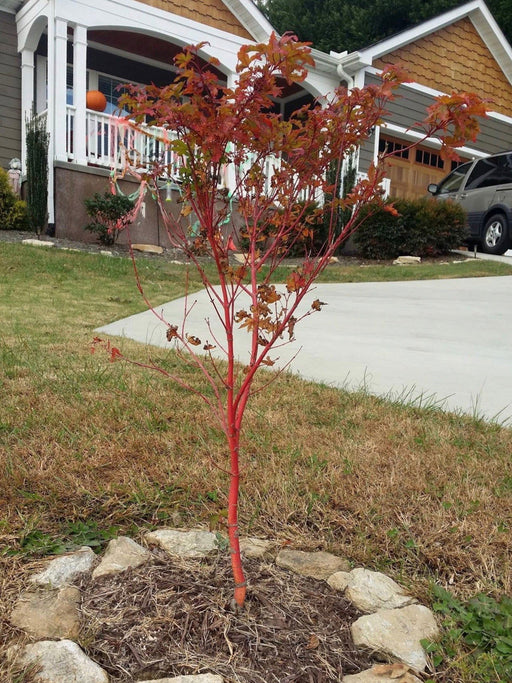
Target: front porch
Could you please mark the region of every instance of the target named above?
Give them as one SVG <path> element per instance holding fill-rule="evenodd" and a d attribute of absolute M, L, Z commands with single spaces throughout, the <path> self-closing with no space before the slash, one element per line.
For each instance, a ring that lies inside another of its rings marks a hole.
<path fill-rule="evenodd" d="M 60 232 L 66 200 L 57 184 L 57 169 L 70 168 L 82 174 L 88 170 L 98 177 L 94 169 L 107 172 L 121 162 L 121 156 L 128 150 L 141 166 L 161 156 L 170 169 L 168 181 L 177 181 L 181 162 L 179 157 L 163 147 L 156 128 L 148 136 L 132 131 L 113 117 L 123 83 L 152 83 L 163 86 L 173 78 L 173 57 L 187 44 L 204 43 L 199 54 L 206 61 L 213 56 L 219 63 L 215 70 L 221 84 L 233 85 L 236 77 L 237 53 L 241 46 L 251 41 L 251 35 L 242 27 L 220 30 L 218 20 L 207 25 L 136 0 L 125 0 L 122 13 L 118 0 L 99 0 L 93 12 L 78 2 L 33 0 L 24 5 L 17 16 L 18 42 L 22 58 L 22 101 L 23 123 L 32 112 L 45 116 L 50 137 L 49 152 L 50 175 L 48 193 L 49 224 Z M 323 64 L 309 76 L 303 88 L 289 88 L 276 103 L 276 109 L 285 115 L 299 106 L 333 90 L 338 83 L 331 65 Z M 86 96 L 89 90 L 100 90 L 108 101 L 104 113 L 87 109 Z M 272 27 L 261 25 L 252 31 L 252 39 L 266 40 Z M 233 173 L 227 168 L 218 185 L 231 189 Z M 274 158 L 267 162 L 269 180 L 279 160 Z M 86 198 L 81 192 L 67 199 L 69 206 Z M 24 130 L 22 160 L 26 155 Z"/>

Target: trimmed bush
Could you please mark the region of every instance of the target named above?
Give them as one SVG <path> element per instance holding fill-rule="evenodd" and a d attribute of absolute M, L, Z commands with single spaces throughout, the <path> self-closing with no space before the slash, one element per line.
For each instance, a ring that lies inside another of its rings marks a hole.
<path fill-rule="evenodd" d="M 115 195 L 107 191 L 102 195 L 96 192 L 92 198 L 84 200 L 85 205 L 88 216 L 92 218 L 93 222 L 84 227 L 85 230 L 96 233 L 98 242 L 107 246 L 113 245 L 116 241 L 120 230 L 114 226 L 124 227 L 131 222 L 128 215 L 134 206 L 134 201 L 123 195 Z"/>
<path fill-rule="evenodd" d="M 398 212 L 399 216 L 394 216 L 383 208 L 376 205 L 370 205 L 362 212 L 363 221 L 355 234 L 354 241 L 357 251 L 366 258 L 375 259 L 386 259 L 395 258 L 401 255 L 413 255 L 423 257 L 432 257 L 445 254 L 464 243 L 467 234 L 465 213 L 459 205 L 449 201 L 437 201 L 432 198 L 422 198 L 413 200 L 398 199 L 391 202 Z"/>
<path fill-rule="evenodd" d="M 5 170 L 0 168 L 0 229 L 5 230 L 28 230 L 28 225 L 27 210 L 26 203 L 18 198 L 11 187 L 8 174 Z"/>

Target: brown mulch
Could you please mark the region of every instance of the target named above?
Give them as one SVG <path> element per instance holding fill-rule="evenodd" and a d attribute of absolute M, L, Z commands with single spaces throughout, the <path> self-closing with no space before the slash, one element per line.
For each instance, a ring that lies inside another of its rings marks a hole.
<path fill-rule="evenodd" d="M 84 628 L 79 641 L 90 657 L 107 671 L 112 682 L 126 682 L 209 672 L 222 676 L 226 683 L 321 683 L 342 680 L 343 676 L 372 667 L 370 655 L 354 647 L 349 626 L 361 615 L 351 604 L 325 582 L 299 576 L 264 561 L 248 559 L 244 563 L 249 581 L 248 596 L 243 610 L 234 609 L 232 601 L 232 582 L 228 557 L 224 554 L 201 560 L 170 559 L 165 553 L 154 551 L 153 563 L 117 575 L 85 580 L 81 586 L 83 592 L 82 613 Z"/>

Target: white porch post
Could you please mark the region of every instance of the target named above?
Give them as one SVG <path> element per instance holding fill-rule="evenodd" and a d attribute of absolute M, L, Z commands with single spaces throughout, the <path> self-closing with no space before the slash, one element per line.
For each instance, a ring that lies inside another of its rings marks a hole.
<path fill-rule="evenodd" d="M 23 49 L 21 56 L 21 97 L 22 119 L 22 168 L 25 173 L 26 170 L 26 119 L 31 117 L 34 103 L 34 51 L 27 49 Z"/>
<path fill-rule="evenodd" d="M 74 110 L 73 133 L 73 142 L 74 160 L 77 164 L 87 165 L 86 138 L 86 90 L 87 84 L 86 71 L 87 49 L 87 28 L 81 25 L 77 25 L 74 30 L 73 84 L 73 100 Z"/>
<path fill-rule="evenodd" d="M 236 170 L 234 164 L 230 163 L 228 166 L 226 176 L 227 176 L 225 181 L 229 192 L 233 193 L 236 188 Z M 237 74 L 233 72 L 229 72 L 227 79 L 227 87 L 233 89 L 236 87 L 238 78 Z"/>
<path fill-rule="evenodd" d="M 49 97 L 54 99 L 54 122 L 53 126 L 55 159 L 59 161 L 67 161 L 66 144 L 66 94 L 67 44 L 67 21 L 56 17 L 55 22 L 55 38 L 54 87 Z"/>
<path fill-rule="evenodd" d="M 54 182 L 55 137 L 54 113 L 55 109 L 55 102 L 53 94 L 55 89 L 54 85 L 55 81 L 55 19 L 51 12 L 48 18 L 48 29 L 47 27 L 48 41 L 47 72 L 47 94 L 46 98 L 47 106 L 47 117 L 46 124 L 49 135 L 48 152 L 48 222 L 50 226 L 55 224 Z"/>

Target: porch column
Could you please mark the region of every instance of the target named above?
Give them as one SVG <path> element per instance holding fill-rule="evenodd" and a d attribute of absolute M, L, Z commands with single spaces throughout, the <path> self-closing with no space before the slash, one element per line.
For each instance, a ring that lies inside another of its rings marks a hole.
<path fill-rule="evenodd" d="M 227 168 L 224 181 L 230 193 L 234 192 L 236 188 L 236 175 L 234 163 L 230 163 Z M 238 75 L 234 72 L 229 72 L 227 76 L 227 87 L 233 89 L 237 86 Z"/>
<path fill-rule="evenodd" d="M 74 36 L 73 45 L 74 49 L 73 64 L 73 94 L 74 118 L 72 130 L 73 138 L 73 151 L 75 163 L 87 165 L 86 138 L 86 99 L 87 77 L 86 71 L 87 51 L 87 28 L 81 25 L 77 25 L 74 30 Z"/>
<path fill-rule="evenodd" d="M 31 117 L 34 103 L 34 51 L 27 49 L 23 49 L 21 55 L 21 98 L 22 120 L 22 137 L 21 141 L 22 153 L 22 167 L 24 174 L 26 171 L 26 119 Z"/>
<path fill-rule="evenodd" d="M 67 62 L 67 21 L 56 17 L 55 22 L 55 52 L 54 75 L 54 87 L 53 91 L 54 105 L 54 124 L 53 126 L 55 159 L 59 161 L 67 161 L 66 139 L 67 137 L 66 78 Z M 50 93 L 49 98 L 53 97 Z"/>

